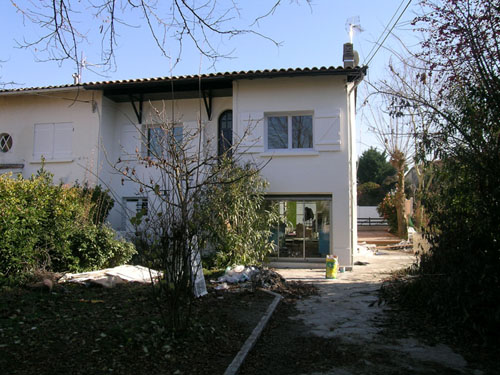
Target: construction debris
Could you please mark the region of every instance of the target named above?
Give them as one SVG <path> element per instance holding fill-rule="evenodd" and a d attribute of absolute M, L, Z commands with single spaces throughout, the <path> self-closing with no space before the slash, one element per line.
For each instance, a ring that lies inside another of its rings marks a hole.
<path fill-rule="evenodd" d="M 410 241 L 403 240 L 398 243 L 393 245 L 389 245 L 381 247 L 378 247 L 378 249 L 389 250 L 399 250 L 408 251 L 413 250 L 413 243 L 414 242 Z"/>
<path fill-rule="evenodd" d="M 247 289 L 255 290 L 259 288 L 279 293 L 288 297 L 295 298 L 317 294 L 317 289 L 313 285 L 300 282 L 291 281 L 287 281 L 278 273 L 272 269 L 253 267 L 236 266 L 227 269 L 224 275 L 215 280 L 210 280 L 217 285 L 213 288 L 218 291 L 223 291 L 228 290 L 235 291 Z"/>

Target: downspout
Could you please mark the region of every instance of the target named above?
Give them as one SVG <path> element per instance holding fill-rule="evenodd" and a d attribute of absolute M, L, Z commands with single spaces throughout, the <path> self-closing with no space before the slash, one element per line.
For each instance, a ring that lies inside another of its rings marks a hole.
<path fill-rule="evenodd" d="M 100 111 L 98 105 L 95 99 L 95 91 L 92 91 L 92 105 L 91 103 L 93 113 L 97 112 L 98 122 L 98 138 L 96 156 L 97 161 L 96 164 L 96 185 L 98 185 L 100 181 L 100 174 L 101 166 L 100 168 L 101 158 L 101 148 L 103 147 L 102 142 L 102 105 L 103 99 L 101 95 L 100 99 L 101 105 L 101 109 Z"/>
<path fill-rule="evenodd" d="M 353 149 L 352 144 L 353 140 L 352 127 L 353 126 L 351 112 L 351 96 L 354 90 L 358 87 L 361 82 L 363 78 L 363 74 L 360 72 L 358 78 L 357 76 L 353 81 L 352 87 L 350 89 L 348 81 L 345 86 L 347 94 L 347 114 L 348 136 L 349 140 L 348 145 L 348 149 L 349 181 L 349 197 L 350 195 L 349 204 L 351 225 L 350 232 L 351 249 L 350 256 L 350 265 L 354 264 L 353 263 L 353 255 L 355 247 L 357 244 L 357 239 L 354 238 L 354 225 L 358 225 L 354 221 L 354 211 L 356 208 L 353 203 L 354 201 L 354 184 L 355 178 L 353 181 Z"/>

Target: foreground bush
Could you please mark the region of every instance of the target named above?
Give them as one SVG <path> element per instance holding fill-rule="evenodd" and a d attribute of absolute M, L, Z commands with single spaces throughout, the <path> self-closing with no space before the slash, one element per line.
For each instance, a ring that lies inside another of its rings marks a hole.
<path fill-rule="evenodd" d="M 215 266 L 223 268 L 237 264 L 250 265 L 261 264 L 273 249 L 270 229 L 279 222 L 279 217 L 277 210 L 264 199 L 264 191 L 268 183 L 259 175 L 258 170 L 249 165 L 239 167 L 228 158 L 213 168 L 225 169 L 221 177 L 233 183 L 218 183 L 210 184 L 205 191 L 201 212 L 203 217 L 202 222 L 207 235 L 210 246 L 214 249 L 213 260 Z"/>
<path fill-rule="evenodd" d="M 100 211 L 91 198 L 92 194 L 85 194 L 80 187 L 56 186 L 52 185 L 52 176 L 42 169 L 38 175 L 29 179 L 15 178 L 8 174 L 0 176 L 0 259 L 0 283 L 24 282 L 34 270 L 41 269 L 52 271 L 82 271 L 125 262 L 129 259 L 134 251 L 132 245 L 114 238 L 114 232 L 108 227 L 93 222 L 94 212 Z"/>

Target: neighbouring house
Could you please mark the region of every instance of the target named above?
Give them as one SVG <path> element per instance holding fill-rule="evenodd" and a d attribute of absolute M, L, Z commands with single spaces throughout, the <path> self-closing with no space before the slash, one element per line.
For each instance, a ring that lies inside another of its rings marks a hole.
<path fill-rule="evenodd" d="M 221 152 L 232 142 L 241 140 L 240 155 L 243 159 L 268 162 L 260 173 L 270 182 L 267 198 L 279 203 L 280 212 L 288 223 L 272 229 L 277 251 L 272 255 L 280 260 L 308 261 L 323 258 L 328 254 L 337 254 L 341 265 L 352 266 L 352 254 L 357 241 L 355 118 L 356 87 L 366 73 L 367 67 L 355 67 L 352 43 L 344 45 L 344 67 L 332 67 L 264 70 L 82 83 L 56 86 L 0 90 L 0 173 L 10 171 L 28 177 L 39 169 L 43 157 L 46 168 L 54 174 L 55 181 L 100 183 L 110 188 L 121 204 L 116 204 L 109 217 L 110 224 L 118 230 L 126 231 L 129 225 L 126 210 L 133 212 L 147 207 L 147 198 L 139 193 L 136 186 L 126 183 L 109 168 L 109 161 L 132 160 L 145 138 L 138 129 L 145 129 L 146 142 L 155 142 L 155 122 L 150 120 L 154 108 L 169 108 L 175 115 L 175 126 L 172 137 L 181 137 L 201 119 L 204 126 L 203 137 L 214 139 L 214 152 Z"/>

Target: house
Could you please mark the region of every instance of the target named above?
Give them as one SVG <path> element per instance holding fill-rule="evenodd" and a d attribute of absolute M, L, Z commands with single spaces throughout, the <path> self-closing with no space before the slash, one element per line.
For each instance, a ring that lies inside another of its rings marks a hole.
<path fill-rule="evenodd" d="M 276 245 L 275 258 L 305 261 L 323 258 L 328 254 L 337 254 L 341 265 L 352 265 L 352 251 L 357 241 L 356 195 L 355 104 L 357 84 L 363 79 L 367 68 L 354 66 L 352 43 L 344 45 L 344 66 L 235 72 L 97 82 L 6 90 L 0 90 L 0 173 L 10 171 L 27 177 L 39 170 L 43 156 L 46 168 L 54 174 L 56 181 L 100 183 L 110 187 L 121 204 L 116 205 L 109 217 L 111 225 L 119 230 L 126 230 L 128 223 L 124 210 L 137 210 L 147 206 L 147 197 L 141 196 L 134 185 L 124 183 L 109 167 L 109 161 L 132 159 L 144 140 L 138 129 L 145 129 L 149 143 L 155 140 L 155 123 L 150 120 L 155 109 L 167 107 L 175 118 L 173 137 L 181 137 L 201 119 L 205 130 L 204 137 L 214 139 L 214 152 L 221 152 L 233 142 L 241 141 L 240 156 L 244 159 L 267 163 L 261 173 L 270 183 L 266 198 L 279 203 L 280 211 L 288 223 L 273 229 Z"/>

